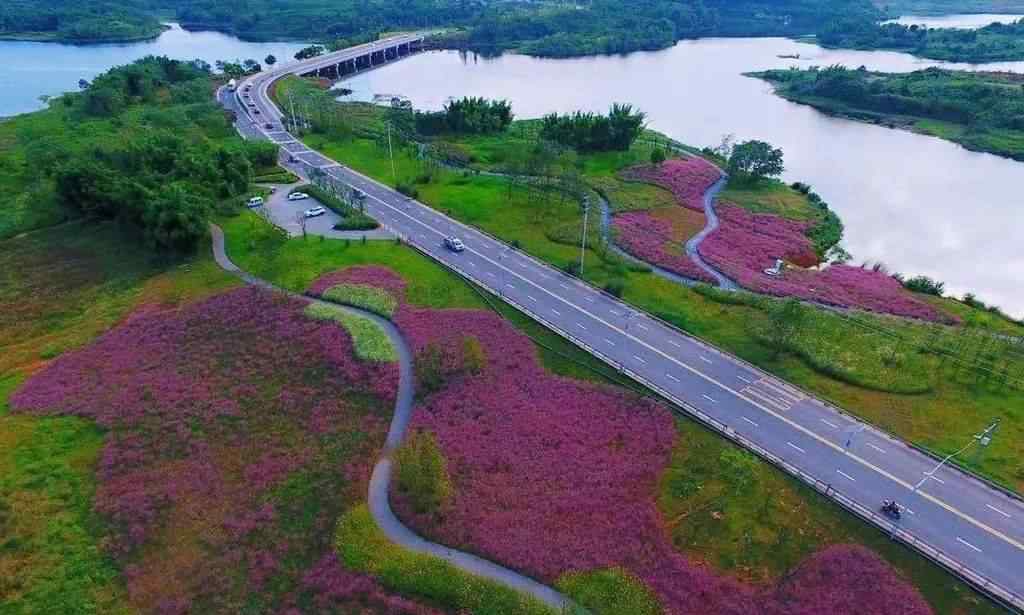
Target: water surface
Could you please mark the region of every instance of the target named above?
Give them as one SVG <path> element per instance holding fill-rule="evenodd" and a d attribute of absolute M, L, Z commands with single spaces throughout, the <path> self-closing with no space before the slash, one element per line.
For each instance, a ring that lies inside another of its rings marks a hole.
<path fill-rule="evenodd" d="M 51 96 L 78 89 L 79 78 L 89 80 L 112 67 L 129 63 L 146 55 L 165 55 L 172 58 L 186 60 L 200 58 L 212 64 L 217 60 L 229 60 L 253 58 L 262 63 L 267 54 L 274 54 L 279 62 L 293 59 L 294 52 L 306 45 L 299 43 L 255 43 L 243 41 L 235 37 L 215 32 L 190 32 L 170 23 L 170 29 L 151 41 L 116 44 L 79 45 L 45 42 L 0 41 L 0 117 L 38 110 L 44 106 L 39 96 Z"/>
<path fill-rule="evenodd" d="M 681 42 L 667 50 L 626 55 L 555 60 L 508 54 L 490 60 L 453 51 L 426 53 L 356 77 L 344 84 L 362 98 L 381 93 L 407 95 L 417 108 L 439 109 L 448 97 L 469 95 L 509 99 L 518 117 L 538 117 L 550 111 L 566 112 L 578 109 L 604 111 L 614 102 L 630 102 L 647 112 L 651 126 L 693 146 L 716 145 L 726 133 L 742 139 L 764 139 L 784 148 L 786 159 L 785 180 L 810 182 L 846 222 L 845 246 L 859 261 L 881 261 L 897 272 L 928 275 L 944 281 L 952 293 L 970 292 L 1024 317 L 1024 192 L 1024 164 L 987 154 L 970 152 L 950 142 L 904 131 L 834 118 L 775 96 L 766 82 L 741 75 L 744 71 L 837 63 L 900 72 L 938 65 L 964 69 L 972 66 L 923 60 L 903 53 L 830 50 L 782 38 L 756 39 L 707 39 Z M 1024 73 L 1024 61 L 986 66 Z"/>
<path fill-rule="evenodd" d="M 898 23 L 904 25 L 916 25 L 934 28 L 977 29 L 997 22 L 1004 23 L 1011 23 L 1021 19 L 1024 15 L 1014 14 L 952 14 L 948 15 L 929 16 L 923 15 L 907 15 L 882 23 Z"/>

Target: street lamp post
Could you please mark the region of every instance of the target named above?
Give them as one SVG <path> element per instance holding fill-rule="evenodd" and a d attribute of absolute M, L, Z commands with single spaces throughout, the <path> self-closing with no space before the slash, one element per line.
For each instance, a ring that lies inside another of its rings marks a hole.
<path fill-rule="evenodd" d="M 587 228 L 589 209 L 590 208 L 588 195 L 584 195 L 583 200 L 584 215 L 583 224 L 583 228 L 581 240 L 581 248 L 580 259 L 579 276 L 581 280 L 583 278 L 585 253 L 587 233 Z"/>
<path fill-rule="evenodd" d="M 999 425 L 1001 419 L 997 418 L 981 432 L 974 435 L 970 441 L 960 449 L 948 455 L 944 458 L 930 471 L 924 473 L 924 477 L 914 486 L 913 491 L 915 492 L 930 478 L 951 459 L 957 455 L 965 451 L 976 443 L 980 446 L 986 447 L 990 444 L 992 436 Z"/>

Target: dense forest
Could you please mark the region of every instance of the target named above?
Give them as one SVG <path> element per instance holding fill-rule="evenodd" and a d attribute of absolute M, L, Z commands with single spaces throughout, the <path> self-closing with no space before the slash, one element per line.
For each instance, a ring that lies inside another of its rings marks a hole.
<path fill-rule="evenodd" d="M 409 0 L 399 3 L 382 0 L 164 0 L 106 0 L 87 8 L 71 0 L 55 0 L 43 6 L 39 1 L 17 0 L 0 8 L 0 36 L 41 36 L 78 40 L 105 40 L 137 38 L 160 31 L 154 16 L 158 7 L 162 16 L 180 22 L 185 28 L 222 30 L 250 40 L 301 39 L 341 44 L 387 30 L 448 27 L 442 44 L 495 52 L 514 48 L 533 55 L 564 56 L 623 52 L 667 47 L 679 39 L 703 36 L 799 35 L 819 31 L 835 20 L 874 20 L 882 15 L 868 0 L 591 0 L 587 2 L 485 2 L 481 0 Z"/>
<path fill-rule="evenodd" d="M 163 30 L 160 23 L 141 1 L 112 0 L 95 2 L 81 2 L 73 0 L 53 0 L 44 4 L 37 0 L 6 0 L 0 4 L 0 38 L 55 39 L 79 42 L 121 41 L 142 39 L 155 36 Z"/>
<path fill-rule="evenodd" d="M 830 112 L 860 119 L 907 127 L 953 140 L 971 149 L 986 151 L 1024 160 L 1024 77 L 1017 74 L 951 71 L 934 68 L 906 74 L 878 73 L 832 66 L 825 68 L 778 70 L 754 74 L 776 84 L 778 93 L 790 99 L 809 104 Z"/>
<path fill-rule="evenodd" d="M 1006 24 L 996 23 L 974 30 L 945 28 L 935 29 L 923 28 L 915 25 L 907 26 L 892 23 L 880 25 L 872 20 L 852 16 L 835 19 L 818 32 L 818 40 L 823 46 L 866 49 L 889 49 L 905 51 L 924 57 L 950 61 L 975 63 L 1024 59 L 1024 22 Z"/>
<path fill-rule="evenodd" d="M 205 67 L 160 57 L 148 57 L 126 66 L 109 70 L 79 91 L 56 98 L 49 109 L 20 118 L 15 137 L 23 153 L 0 156 L 0 167 L 6 168 L 3 185 L 18 195 L 0 217 L 0 237 L 71 217 L 116 220 L 158 252 L 189 252 L 206 233 L 208 219 L 219 207 L 238 206 L 257 169 L 276 165 L 276 149 L 272 144 L 243 142 L 236 136 L 225 113 L 212 98 L 213 86 Z M 31 220 L 19 215 L 21 210 L 30 210 Z"/>

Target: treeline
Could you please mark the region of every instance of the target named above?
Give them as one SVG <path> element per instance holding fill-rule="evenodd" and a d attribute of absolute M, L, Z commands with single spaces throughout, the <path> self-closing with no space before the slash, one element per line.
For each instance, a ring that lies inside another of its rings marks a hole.
<path fill-rule="evenodd" d="M 505 100 L 494 101 L 478 97 L 463 97 L 465 98 L 449 101 L 440 112 L 416 112 L 415 117 L 416 131 L 423 135 L 436 135 L 445 133 L 464 134 L 483 134 L 504 132 L 513 120 L 511 104 Z"/>
<path fill-rule="evenodd" d="M 615 103 L 607 115 L 602 115 L 580 111 L 563 115 L 552 113 L 542 117 L 540 138 L 571 147 L 581 152 L 612 151 L 627 151 L 643 130 L 646 116 L 644 112 L 633 109 L 632 105 Z"/>
<path fill-rule="evenodd" d="M 48 113 L 61 113 L 63 121 L 59 135 L 42 136 L 28 148 L 27 162 L 52 180 L 57 201 L 69 210 L 90 218 L 116 220 L 137 231 L 147 244 L 160 251 L 187 252 L 205 235 L 208 219 L 218 203 L 246 193 L 255 168 L 276 164 L 276 148 L 269 144 L 248 144 L 232 136 L 227 118 L 211 99 L 212 86 L 209 74 L 193 64 L 149 56 L 125 67 L 115 68 L 98 77 L 81 92 L 63 96 Z"/>
<path fill-rule="evenodd" d="M 162 26 L 156 18 L 141 6 L 143 2 L 119 1 L 82 2 L 75 0 L 51 0 L 45 3 L 27 0 L 7 0 L 0 4 L 0 36 L 42 37 L 77 42 L 121 41 L 154 37 L 162 31 Z"/>
<path fill-rule="evenodd" d="M 950 61 L 975 63 L 1018 60 L 1024 59 L 1024 20 L 1009 24 L 995 23 L 976 30 L 947 28 L 930 29 L 914 25 L 880 24 L 873 20 L 860 17 L 847 17 L 835 20 L 818 32 L 818 39 L 824 46 L 866 49 L 889 49 L 905 51 L 924 57 Z"/>
<path fill-rule="evenodd" d="M 829 110 L 828 101 L 835 101 L 843 106 L 833 110 L 856 117 L 858 113 L 873 113 L 883 116 L 907 116 L 937 120 L 959 125 L 961 132 L 946 135 L 970 148 L 989 151 L 1016 158 L 1024 158 L 1024 135 L 1018 133 L 1024 130 L 1024 78 L 1017 74 L 952 71 L 933 68 L 906 74 L 876 73 L 861 69 L 853 70 L 838 65 L 825 68 L 795 69 L 771 71 L 757 74 L 777 84 L 779 94 Z"/>

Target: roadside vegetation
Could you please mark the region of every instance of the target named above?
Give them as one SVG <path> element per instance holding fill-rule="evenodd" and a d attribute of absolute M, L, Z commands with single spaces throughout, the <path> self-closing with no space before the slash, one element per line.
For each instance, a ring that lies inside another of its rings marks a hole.
<path fill-rule="evenodd" d="M 905 74 L 880 73 L 831 66 L 823 68 L 776 70 L 751 74 L 774 83 L 778 94 L 790 100 L 812 106 L 827 113 L 858 120 L 907 129 L 953 141 L 971 150 L 988 152 L 1024 161 L 1024 104 L 1020 95 L 1024 80 L 1015 74 L 953 71 L 932 68 Z"/>
<path fill-rule="evenodd" d="M 1018 340 L 1024 327 L 983 308 L 927 294 L 910 293 L 913 303 L 961 321 L 957 326 L 873 314 L 804 308 L 791 336 L 779 300 L 741 293 L 723 293 L 709 287 L 688 288 L 650 273 L 650 268 L 621 259 L 600 240 L 598 217 L 591 207 L 582 277 L 599 288 L 610 288 L 631 304 L 705 339 L 896 434 L 937 453 L 955 452 L 996 415 L 1004 417 L 999 437 L 986 449 L 961 460 L 966 466 L 1015 490 L 1024 490 L 1023 444 L 1024 395 L 1017 384 L 1024 376 L 1024 362 Z M 583 215 L 579 199 L 596 187 L 613 199 L 612 208 L 626 210 L 649 204 L 668 206 L 676 200 L 666 189 L 623 179 L 620 169 L 649 163 L 652 149 L 666 147 L 666 138 L 644 132 L 628 151 L 584 154 L 539 143 L 537 121 L 514 122 L 503 135 L 459 136 L 424 141 L 432 151 L 461 159 L 462 168 L 442 165 L 405 139 L 393 143 L 395 176 L 392 172 L 386 145 L 377 129 L 400 112 L 357 104 L 340 104 L 320 111 L 336 129 L 314 129 L 302 137 L 311 147 L 385 183 L 407 182 L 416 185 L 420 200 L 460 220 L 483 229 L 557 267 L 578 273 Z M 820 206 L 812 201 L 810 188 L 764 180 L 731 182 L 725 192 L 741 210 L 754 214 L 776 212 L 798 221 L 821 219 Z M 526 181 L 475 173 L 529 168 L 535 179 Z M 281 83 L 294 92 L 315 92 L 316 86 L 295 78 Z M 896 285 L 901 284 L 868 266 L 865 272 Z"/>

